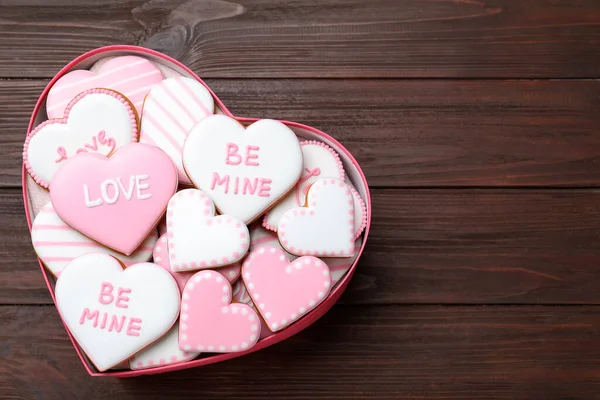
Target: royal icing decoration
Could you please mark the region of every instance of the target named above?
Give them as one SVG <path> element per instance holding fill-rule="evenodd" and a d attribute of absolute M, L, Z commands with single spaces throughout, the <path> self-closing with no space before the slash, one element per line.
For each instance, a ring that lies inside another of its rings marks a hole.
<path fill-rule="evenodd" d="M 297 139 L 293 131 L 280 122 L 272 120 L 259 120 L 246 128 L 234 119 L 223 115 L 214 115 L 201 120 L 190 132 L 184 145 L 183 162 L 186 172 L 194 184 L 210 196 L 221 213 L 237 217 L 248 223 L 257 218 L 263 212 L 285 195 L 296 183 L 302 171 L 302 153 Z"/>
<path fill-rule="evenodd" d="M 161 149 L 145 144 L 133 143 L 121 148 L 109 158 L 96 154 L 82 154 L 66 162 L 56 174 L 50 188 L 50 197 L 55 210 L 62 220 L 85 235 L 114 250 L 129 255 L 137 248 L 155 226 L 164 213 L 169 200 L 177 188 L 177 172 L 171 160 Z"/>
<path fill-rule="evenodd" d="M 189 279 L 196 272 L 173 272 L 170 265 L 168 253 L 168 242 L 166 232 L 158 240 L 153 250 L 153 262 L 170 272 L 177 282 L 180 289 L 182 290 Z M 218 268 L 219 273 L 223 274 L 227 279 L 231 283 L 235 282 L 241 274 L 241 262 L 236 262 L 234 264 Z"/>
<path fill-rule="evenodd" d="M 214 113 L 214 100 L 209 91 L 200 83 L 194 79 L 181 77 L 176 77 L 163 80 L 151 89 L 145 100 L 141 117 L 140 142 L 147 143 L 159 147 L 169 155 L 178 169 L 180 183 L 189 184 L 190 182 L 183 168 L 181 156 L 183 144 L 191 128 L 202 119 Z"/>
<path fill-rule="evenodd" d="M 350 187 L 341 180 L 325 178 L 316 181 L 310 188 L 307 197 L 308 207 L 299 207 L 288 210 L 281 219 L 278 226 L 278 237 L 284 249 L 289 252 L 296 255 L 309 255 L 329 257 L 351 257 L 354 253 L 354 214 L 354 201 Z"/>
<path fill-rule="evenodd" d="M 283 329 L 309 312 L 324 300 L 330 291 L 331 285 L 330 273 L 327 264 L 318 258 L 310 256 L 301 257 L 290 263 L 282 250 L 276 247 L 268 246 L 261 246 L 251 252 L 243 263 L 242 270 L 242 278 L 251 298 L 272 332 L 276 332 Z"/>
<path fill-rule="evenodd" d="M 208 196 L 200 190 L 194 189 L 187 189 L 179 192 L 173 196 L 169 202 L 167 210 L 167 229 L 170 266 L 172 271 L 177 272 L 210 268 L 234 263 L 242 258 L 247 252 L 249 245 L 249 232 L 244 222 L 237 218 L 227 215 L 215 216 L 214 204 Z"/>
<path fill-rule="evenodd" d="M 111 154 L 120 147 L 138 140 L 138 132 L 136 115 L 129 103 L 123 96 L 116 92 L 103 89 L 90 89 L 76 96 L 65 111 L 64 117 L 60 119 L 51 119 L 37 126 L 26 138 L 23 155 L 25 165 L 29 173 L 38 184 L 47 188 L 59 168 L 68 160 L 79 154 L 96 153 L 107 156 Z"/>
<path fill-rule="evenodd" d="M 65 266 L 74 259 L 85 254 L 94 253 L 102 253 L 112 255 L 125 264 L 137 263 L 147 261 L 152 257 L 152 250 L 158 238 L 157 231 L 153 230 L 140 246 L 129 256 L 115 252 L 88 238 L 65 223 L 56 213 L 51 203 L 47 203 L 35 217 L 32 227 L 31 235 L 34 248 L 38 256 L 53 275 L 58 276 Z"/>
<path fill-rule="evenodd" d="M 232 292 L 230 283 L 218 272 L 209 270 L 198 272 L 189 280 L 184 289 L 182 299 L 180 324 L 179 345 L 182 350 L 217 353 L 224 353 L 244 351 L 255 345 L 260 335 L 260 319 L 255 311 L 246 304 L 231 304 Z"/>
<path fill-rule="evenodd" d="M 309 187 L 318 179 L 323 178 L 334 178 L 344 180 L 344 171 L 341 160 L 336 152 L 330 147 L 321 142 L 313 141 L 300 142 L 303 158 L 303 166 L 302 175 L 293 190 L 284 198 L 272 208 L 268 212 L 263 219 L 263 227 L 276 232 L 279 221 L 284 213 L 291 208 L 304 206 Z"/>
<path fill-rule="evenodd" d="M 352 185 L 352 184 L 347 182 L 347 183 L 351 190 L 354 202 L 354 229 L 355 233 L 354 237 L 356 241 L 360 236 L 364 230 L 367 224 L 367 215 L 366 206 L 361 196 Z"/>
<path fill-rule="evenodd" d="M 63 320 L 76 340 L 99 371 L 105 371 L 131 356 L 156 340 L 169 330 L 176 320 L 179 313 L 180 298 L 177 284 L 167 271 L 151 263 L 143 263 L 135 264 L 125 269 L 115 258 L 105 254 L 88 254 L 77 258 L 65 267 L 57 281 L 55 289 L 56 305 Z"/>
<path fill-rule="evenodd" d="M 255 305 L 252 301 L 242 280 L 237 280 L 233 286 L 233 301 L 245 304 L 249 306 L 258 313 L 258 311 Z M 261 328 L 259 338 L 259 340 L 269 336 L 273 335 L 268 326 L 262 318 L 259 318 L 261 323 Z"/>
<path fill-rule="evenodd" d="M 177 323 L 161 338 L 137 354 L 129 360 L 129 365 L 132 370 L 137 370 L 150 368 L 179 363 L 191 360 L 197 357 L 201 353 L 197 352 L 190 352 L 184 351 L 179 348 L 179 326 Z"/>
<path fill-rule="evenodd" d="M 258 225 L 253 225 L 250 230 L 250 251 L 251 251 L 261 246 L 271 246 L 279 248 L 285 253 L 287 259 L 290 261 L 297 259 L 298 257 L 285 251 L 281 245 L 276 235 Z M 356 250 L 354 254 L 351 258 L 345 257 L 331 257 L 327 258 L 326 262 L 329 268 L 331 276 L 332 286 L 338 283 L 345 275 L 354 263 L 358 255 Z M 362 239 L 359 237 L 355 243 L 355 249 L 361 247 L 362 243 Z M 234 291 L 234 299 L 236 299 L 235 290 Z"/>
<path fill-rule="evenodd" d="M 122 56 L 113 59 L 105 63 L 97 73 L 86 70 L 77 70 L 69 72 L 55 82 L 48 93 L 46 104 L 48 118 L 60 118 L 70 101 L 80 93 L 88 89 L 97 88 L 105 88 L 114 90 L 126 96 L 134 105 L 139 113 L 142 109 L 144 98 L 152 86 L 162 81 L 163 77 L 159 69 L 146 59 L 135 56 Z"/>

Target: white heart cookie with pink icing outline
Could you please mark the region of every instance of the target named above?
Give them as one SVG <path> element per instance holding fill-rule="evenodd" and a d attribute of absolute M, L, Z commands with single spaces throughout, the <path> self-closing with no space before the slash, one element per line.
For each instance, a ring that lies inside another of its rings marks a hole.
<path fill-rule="evenodd" d="M 119 93 L 104 89 L 90 89 L 76 96 L 66 109 L 63 119 L 51 119 L 37 126 L 26 138 L 23 154 L 25 166 L 32 178 L 40 185 L 47 188 L 52 181 L 55 174 L 64 163 L 75 155 L 83 153 L 96 153 L 107 156 L 111 155 L 115 150 L 138 139 L 137 115 L 128 100 Z"/>
<path fill-rule="evenodd" d="M 216 207 L 221 213 L 234 216 L 248 223 L 259 217 L 266 209 L 273 205 L 293 188 L 300 176 L 302 169 L 302 154 L 297 137 L 292 130 L 279 121 L 265 119 L 257 121 L 246 128 L 233 118 L 222 115 L 213 115 L 202 120 L 191 130 L 185 142 L 183 152 L 183 162 L 185 170 L 195 186 L 207 193 L 213 200 Z"/>
<path fill-rule="evenodd" d="M 167 333 L 158 340 L 134 356 L 129 361 L 129 365 L 132 370 L 137 370 L 175 364 L 191 360 L 198 356 L 201 352 L 190 352 L 184 351 L 179 348 L 179 324 L 175 324 Z"/>
<path fill-rule="evenodd" d="M 55 289 L 56 306 L 63 320 L 76 340 L 99 371 L 104 371 L 127 359 L 158 339 L 169 330 L 179 315 L 180 297 L 179 290 L 175 281 L 167 271 L 151 263 L 135 264 L 125 269 L 115 258 L 105 254 L 94 253 L 78 257 L 65 267 L 57 281 Z"/>
<path fill-rule="evenodd" d="M 234 263 L 242 258 L 247 252 L 249 245 L 249 234 L 247 226 L 240 219 L 227 215 L 221 215 L 215 216 L 215 210 L 213 202 L 203 191 L 195 189 L 185 189 L 175 194 L 169 202 L 167 209 L 167 229 L 170 267 L 173 272 L 196 270 L 217 267 Z"/>
<path fill-rule="evenodd" d="M 325 257 L 350 257 L 354 256 L 355 236 L 354 226 L 355 220 L 354 200 L 351 189 L 347 184 L 340 180 L 325 178 L 316 181 L 310 188 L 307 197 L 307 207 L 299 207 L 288 210 L 281 219 L 278 226 L 278 237 L 284 249 L 290 253 L 297 255 L 311 255 Z"/>

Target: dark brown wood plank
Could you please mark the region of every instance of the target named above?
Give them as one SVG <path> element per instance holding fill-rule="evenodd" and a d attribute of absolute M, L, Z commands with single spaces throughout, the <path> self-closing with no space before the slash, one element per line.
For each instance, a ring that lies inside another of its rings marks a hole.
<path fill-rule="evenodd" d="M 462 1 L 424 0 L 305 0 L 291 1 L 267 0 L 177 0 L 171 1 L 113 0 L 28 0 L 24 1 L 8 0 L 0 3 L 0 77 L 50 77 L 72 58 L 92 48 L 113 44 L 137 44 L 160 50 L 181 60 L 206 77 L 446 77 L 505 77 L 600 77 L 600 4 L 595 0 L 556 1 L 552 0 L 468 0 Z"/>
<path fill-rule="evenodd" d="M 219 364 L 166 374 L 123 380 L 88 377 L 73 350 L 54 307 L 0 307 L 2 350 L 0 354 L 0 389 L 5 398 L 82 399 L 108 396 L 120 399 L 140 398 L 151 399 L 165 398 L 190 399 L 194 398 L 263 399 L 269 394 L 275 398 L 298 399 L 348 399 L 352 398 L 397 399 L 595 399 L 600 388 L 598 360 L 600 356 L 600 310 L 596 307 L 441 307 L 437 306 L 347 307 L 335 306 L 323 319 L 289 340 L 254 354 Z"/>
<path fill-rule="evenodd" d="M 406 190 L 372 190 L 373 210 L 372 231 L 365 251 L 349 289 L 342 299 L 344 303 L 361 304 L 434 303 L 473 303 L 477 304 L 516 303 L 580 303 L 600 304 L 600 190 Z M 3 210 L 3 222 L 0 226 L 0 280 L 5 283 L 0 295 L 0 304 L 47 304 L 51 302 L 37 264 L 24 217 L 20 193 L 14 190 L 2 190 L 0 194 L 0 204 Z"/>
<path fill-rule="evenodd" d="M 371 186 L 379 187 L 404 186 L 600 186 L 600 132 L 600 81 L 427 81 L 369 80 L 208 80 L 209 84 L 235 114 L 293 120 L 314 126 L 338 138 L 356 157 L 363 167 Z M 0 186 L 20 186 L 22 143 L 31 111 L 46 81 L 0 81 L 0 124 L 3 128 L 0 137 Z"/>

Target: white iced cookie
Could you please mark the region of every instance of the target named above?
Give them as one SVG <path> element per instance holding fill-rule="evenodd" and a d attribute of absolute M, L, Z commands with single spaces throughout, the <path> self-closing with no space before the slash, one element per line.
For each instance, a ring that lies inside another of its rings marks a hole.
<path fill-rule="evenodd" d="M 31 235 L 34 248 L 38 256 L 54 276 L 58 276 L 65 266 L 74 259 L 85 254 L 94 253 L 102 253 L 112 255 L 125 264 L 144 262 L 151 259 L 153 248 L 158 238 L 157 231 L 153 230 L 140 247 L 129 256 L 114 251 L 85 236 L 65 223 L 56 213 L 50 201 L 39 211 L 34 220 L 32 227 Z"/>
<path fill-rule="evenodd" d="M 302 169 L 302 154 L 298 140 L 293 131 L 282 123 L 274 120 L 259 120 L 246 128 L 234 119 L 223 115 L 213 115 L 202 120 L 191 130 L 184 145 L 183 154 L 183 162 L 185 170 L 195 186 L 207 193 L 213 200 L 216 207 L 221 213 L 234 216 L 249 224 L 284 196 L 293 188 L 300 176 Z"/>
<path fill-rule="evenodd" d="M 26 138 L 23 155 L 25 166 L 31 176 L 39 185 L 48 188 L 56 172 L 63 163 L 77 154 L 90 152 L 109 156 L 118 148 L 138 140 L 137 114 L 127 99 L 117 92 L 105 89 L 90 89 L 76 96 L 66 109 L 63 119 L 51 119 L 37 126 Z"/>
<path fill-rule="evenodd" d="M 313 141 L 305 141 L 300 143 L 303 159 L 303 168 L 301 177 L 293 190 L 289 193 L 266 214 L 263 219 L 263 227 L 276 232 L 279 221 L 284 213 L 291 208 L 305 206 L 306 196 L 309 188 L 317 179 L 326 178 L 344 179 L 344 171 L 343 166 L 338 154 L 330 147 L 321 142 Z"/>
<path fill-rule="evenodd" d="M 183 168 L 181 155 L 184 142 L 191 128 L 202 119 L 214 113 L 214 100 L 208 89 L 194 79 L 182 77 L 168 78 L 153 86 L 145 99 L 141 116 L 140 142 L 147 143 L 161 148 L 172 159 L 178 170 L 179 182 L 183 184 L 189 184 L 190 182 Z"/>
<path fill-rule="evenodd" d="M 188 271 L 211 268 L 232 264 L 239 260 L 247 253 L 249 245 L 249 230 L 242 220 L 228 215 L 215 216 L 215 209 L 212 201 L 202 190 L 192 189 L 186 189 L 175 194 L 169 202 L 167 209 L 167 233 L 168 239 L 170 268 L 174 272 Z"/>
<path fill-rule="evenodd" d="M 175 324 L 164 336 L 137 354 L 129 360 L 129 365 L 132 370 L 137 370 L 150 368 L 179 363 L 191 360 L 197 357 L 201 353 L 190 351 L 190 352 L 181 350 L 178 343 L 179 329 L 179 325 Z"/>
<path fill-rule="evenodd" d="M 298 256 L 309 255 L 325 257 L 350 257 L 354 255 L 355 236 L 354 225 L 354 201 L 350 187 L 340 180 L 325 178 L 316 181 L 309 189 L 307 197 L 307 207 L 299 207 L 288 210 L 281 219 L 278 226 L 278 234 L 279 240 L 286 251 Z"/>
<path fill-rule="evenodd" d="M 127 359 L 164 335 L 176 321 L 179 313 L 180 295 L 176 282 L 169 272 L 152 263 L 143 263 L 135 264 L 125 269 L 113 256 L 95 253 L 78 257 L 66 266 L 58 278 L 55 289 L 56 306 L 63 320 L 80 346 L 99 371 L 105 371 Z"/>

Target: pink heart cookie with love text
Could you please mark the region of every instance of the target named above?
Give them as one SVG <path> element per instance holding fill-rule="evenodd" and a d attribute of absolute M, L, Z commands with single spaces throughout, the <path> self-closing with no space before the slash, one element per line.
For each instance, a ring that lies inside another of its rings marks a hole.
<path fill-rule="evenodd" d="M 69 72 L 56 81 L 48 93 L 46 105 L 47 113 L 49 118 L 61 118 L 65 109 L 71 100 L 80 93 L 88 89 L 97 88 L 111 89 L 123 94 L 133 103 L 140 115 L 144 99 L 152 86 L 162 81 L 163 77 L 159 69 L 150 61 L 136 56 L 122 56 L 113 59 L 105 63 L 97 73 L 86 70 L 77 70 Z"/>
<path fill-rule="evenodd" d="M 329 269 L 326 263 L 316 257 L 305 256 L 289 262 L 285 254 L 281 249 L 271 246 L 262 246 L 252 251 L 245 260 L 242 267 L 242 276 L 251 298 L 271 330 L 275 332 L 285 328 L 304 316 L 324 300 L 331 288 L 331 281 Z"/>
<path fill-rule="evenodd" d="M 252 308 L 245 304 L 231 304 L 232 296 L 232 289 L 230 283 L 218 272 L 208 270 L 196 273 L 187 283 L 183 292 L 182 298 L 179 339 L 179 345 L 182 350 L 189 351 L 224 353 L 243 351 L 249 349 L 257 343 L 260 333 L 260 318 Z"/>
<path fill-rule="evenodd" d="M 140 245 L 157 223 L 164 213 L 169 200 L 177 188 L 177 172 L 170 158 L 161 150 L 153 146 L 139 143 L 133 143 L 118 149 L 111 158 L 95 154 L 82 154 L 69 160 L 58 170 L 50 187 L 50 197 L 55 210 L 62 220 L 85 235 L 114 250 L 129 255 Z"/>
<path fill-rule="evenodd" d="M 167 210 L 167 229 L 170 267 L 173 272 L 187 271 L 217 267 L 234 263 L 240 260 L 247 252 L 249 245 L 249 232 L 243 221 L 228 215 L 215 216 L 215 211 L 213 202 L 203 191 L 195 189 L 185 189 L 175 194 L 169 202 Z"/>

